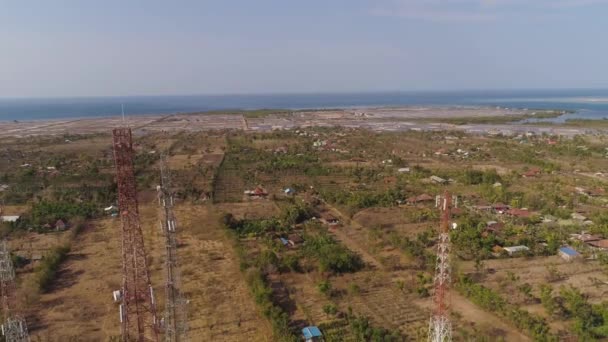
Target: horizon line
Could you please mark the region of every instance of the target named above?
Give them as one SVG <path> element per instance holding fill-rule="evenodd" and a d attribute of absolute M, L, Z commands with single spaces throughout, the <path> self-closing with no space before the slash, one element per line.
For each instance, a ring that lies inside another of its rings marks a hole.
<path fill-rule="evenodd" d="M 340 91 L 290 92 L 270 92 L 248 93 L 243 92 L 225 93 L 194 93 L 172 94 L 125 95 L 87 95 L 65 96 L 14 96 L 6 97 L 0 96 L 0 101 L 23 100 L 50 100 L 73 99 L 134 98 L 173 97 L 194 97 L 201 96 L 218 97 L 241 96 L 292 96 L 323 95 L 340 95 L 363 94 L 418 94 L 425 93 L 429 94 L 436 93 L 469 93 L 480 92 L 537 91 L 608 91 L 608 87 L 583 87 L 561 88 L 476 88 L 454 89 L 431 89 L 409 90 L 378 90 Z"/>

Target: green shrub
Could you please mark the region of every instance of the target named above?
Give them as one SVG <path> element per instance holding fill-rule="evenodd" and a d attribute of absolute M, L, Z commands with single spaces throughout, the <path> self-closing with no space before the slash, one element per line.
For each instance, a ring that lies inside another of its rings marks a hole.
<path fill-rule="evenodd" d="M 41 262 L 36 271 L 36 276 L 37 282 L 41 291 L 48 291 L 52 283 L 61 264 L 66 258 L 71 249 L 69 245 L 64 246 L 56 247 L 52 249 L 49 253 L 44 256 Z"/>

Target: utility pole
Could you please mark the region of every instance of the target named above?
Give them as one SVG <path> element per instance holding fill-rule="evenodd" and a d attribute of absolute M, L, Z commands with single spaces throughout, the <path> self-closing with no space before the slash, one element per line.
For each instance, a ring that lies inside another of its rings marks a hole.
<path fill-rule="evenodd" d="M 160 161 L 161 181 L 161 185 L 157 187 L 159 202 L 161 206 L 161 227 L 166 239 L 165 245 L 166 251 L 165 265 L 166 275 L 165 291 L 166 297 L 165 315 L 163 321 L 166 342 L 179 342 L 187 340 L 187 314 L 186 301 L 180 290 L 181 282 L 177 261 L 177 241 L 176 236 L 177 230 L 176 219 L 173 211 L 174 201 L 174 196 L 171 185 L 171 178 L 166 155 L 161 153 Z"/>
<path fill-rule="evenodd" d="M 29 342 L 30 340 L 27 327 L 26 320 L 17 313 L 17 306 L 15 302 L 15 273 L 10 254 L 5 240 L 0 243 L 0 283 L 2 298 L 2 304 L 5 323 L 1 326 L 2 334 L 7 342 Z"/>
<path fill-rule="evenodd" d="M 450 252 L 450 239 L 449 234 L 452 204 L 457 204 L 457 199 L 452 197 L 447 190 L 445 193 L 436 197 L 436 205 L 439 209 L 441 213 L 441 218 L 439 236 L 437 248 L 437 262 L 435 270 L 434 285 L 435 290 L 433 298 L 434 306 L 429 325 L 428 342 L 447 342 L 452 341 L 452 327 L 449 318 L 449 311 L 448 294 L 451 281 L 451 277 L 450 260 L 449 256 Z"/>
<path fill-rule="evenodd" d="M 130 128 L 122 127 L 113 130 L 113 146 L 116 171 L 116 177 L 118 188 L 118 204 L 122 227 L 122 253 L 123 281 L 121 293 L 121 303 L 119 308 L 120 316 L 122 340 L 126 342 L 136 341 L 140 342 L 149 341 L 158 341 L 158 324 L 156 316 L 156 309 L 154 295 L 149 275 L 143 236 L 140 224 L 135 177 L 134 173 L 132 133 Z"/>

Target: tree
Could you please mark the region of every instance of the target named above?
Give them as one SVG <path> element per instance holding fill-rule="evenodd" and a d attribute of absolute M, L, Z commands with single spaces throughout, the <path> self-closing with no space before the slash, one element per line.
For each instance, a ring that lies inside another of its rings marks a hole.
<path fill-rule="evenodd" d="M 553 289 L 550 285 L 544 284 L 540 284 L 540 297 L 541 303 L 545 309 L 545 310 L 550 317 L 555 314 L 558 307 L 554 297 L 552 293 Z"/>

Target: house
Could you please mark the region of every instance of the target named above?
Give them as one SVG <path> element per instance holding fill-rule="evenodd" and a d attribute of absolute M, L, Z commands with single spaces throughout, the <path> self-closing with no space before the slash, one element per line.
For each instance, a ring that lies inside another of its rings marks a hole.
<path fill-rule="evenodd" d="M 9 185 L 4 184 L 0 184 L 0 192 L 1 192 L 5 191 L 9 189 Z"/>
<path fill-rule="evenodd" d="M 399 168 L 398 171 L 400 173 L 408 173 L 410 172 L 410 168 L 409 167 L 405 167 L 403 168 Z"/>
<path fill-rule="evenodd" d="M 331 226 L 332 225 L 337 225 L 339 222 L 339 220 L 329 212 L 324 212 L 322 213 L 321 214 L 321 221 Z"/>
<path fill-rule="evenodd" d="M 604 250 L 608 249 L 608 239 L 603 239 L 601 240 L 591 241 L 587 243 L 590 246 L 597 249 L 604 249 Z"/>
<path fill-rule="evenodd" d="M 63 220 L 59 219 L 55 224 L 55 228 L 57 231 L 61 231 L 66 229 L 67 227 L 66 223 Z"/>
<path fill-rule="evenodd" d="M 455 207 L 451 209 L 451 215 L 455 216 L 459 216 L 463 214 L 464 213 L 462 209 L 458 207 Z"/>
<path fill-rule="evenodd" d="M 522 174 L 522 177 L 527 178 L 535 177 L 538 176 L 541 172 L 542 171 L 538 168 L 531 168 L 531 169 L 527 171 Z"/>
<path fill-rule="evenodd" d="M 291 245 L 294 246 L 298 244 L 300 244 L 304 242 L 303 238 L 300 235 L 296 234 L 289 234 L 288 236 L 288 240 Z"/>
<path fill-rule="evenodd" d="M 487 222 L 486 223 L 486 231 L 490 231 L 496 233 L 503 229 L 504 227 L 504 223 L 495 221 L 489 221 Z"/>
<path fill-rule="evenodd" d="M 544 223 L 552 223 L 557 221 L 557 217 L 553 216 L 554 215 L 546 214 L 548 215 L 544 215 L 542 221 Z"/>
<path fill-rule="evenodd" d="M 473 206 L 473 209 L 478 210 L 476 211 L 487 212 L 492 211 L 492 206 L 486 205 L 475 205 L 477 206 Z"/>
<path fill-rule="evenodd" d="M 568 246 L 565 246 L 558 249 L 558 255 L 567 261 L 571 261 L 581 256 L 577 251 L 572 248 Z"/>
<path fill-rule="evenodd" d="M 570 234 L 570 239 L 576 240 L 580 241 L 584 243 L 589 243 L 589 242 L 601 240 L 603 238 L 599 235 L 589 234 L 583 231 L 581 234 Z"/>
<path fill-rule="evenodd" d="M 420 195 L 411 197 L 407 199 L 407 202 L 411 204 L 413 204 L 425 202 L 430 202 L 435 201 L 435 198 L 428 194 L 422 194 Z"/>
<path fill-rule="evenodd" d="M 306 342 L 321 341 L 323 336 L 319 328 L 315 326 L 309 326 L 302 329 L 302 335 L 304 339 Z"/>
<path fill-rule="evenodd" d="M 274 151 L 275 154 L 286 154 L 288 152 L 288 148 L 286 146 L 283 146 L 276 148 Z"/>
<path fill-rule="evenodd" d="M 500 246 L 496 245 L 492 247 L 492 251 L 495 256 L 500 256 L 500 254 L 505 250 Z"/>
<path fill-rule="evenodd" d="M 104 211 L 107 213 L 111 213 L 119 210 L 118 209 L 116 206 L 112 205 L 111 205 L 108 207 L 104 208 Z"/>
<path fill-rule="evenodd" d="M 19 220 L 20 218 L 20 216 L 16 215 L 9 215 L 7 216 L 0 216 L 0 221 L 3 222 L 15 222 Z"/>
<path fill-rule="evenodd" d="M 282 237 L 279 238 L 279 239 L 282 244 L 286 247 L 290 247 L 288 246 L 290 245 L 288 240 Z"/>
<path fill-rule="evenodd" d="M 602 188 L 596 188 L 588 191 L 587 194 L 592 197 L 596 197 L 603 196 L 606 194 L 604 189 Z"/>
<path fill-rule="evenodd" d="M 529 218 L 532 214 L 529 210 L 525 209 L 522 208 L 522 209 L 513 208 L 506 211 L 505 212 L 506 215 L 517 218 Z"/>
<path fill-rule="evenodd" d="M 493 205 L 492 206 L 492 210 L 493 210 L 499 213 L 502 213 L 512 208 L 508 205 L 501 203 L 497 203 Z"/>
<path fill-rule="evenodd" d="M 287 195 L 291 195 L 295 194 L 295 190 L 292 188 L 286 188 L 285 190 L 284 188 L 284 193 Z"/>
<path fill-rule="evenodd" d="M 260 186 L 259 186 L 252 190 L 246 190 L 245 189 L 244 194 L 252 198 L 260 198 L 268 196 L 268 195 L 267 191 Z"/>
<path fill-rule="evenodd" d="M 511 256 L 529 251 L 529 249 L 527 246 L 519 245 L 520 246 L 503 247 L 503 249 L 507 252 L 509 256 Z"/>
<path fill-rule="evenodd" d="M 440 177 L 434 175 L 430 177 L 431 181 L 432 181 L 439 184 L 446 184 L 448 181 Z"/>
<path fill-rule="evenodd" d="M 571 218 L 575 220 L 582 221 L 586 221 L 587 219 L 588 218 L 583 215 L 575 212 L 571 214 Z"/>

